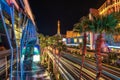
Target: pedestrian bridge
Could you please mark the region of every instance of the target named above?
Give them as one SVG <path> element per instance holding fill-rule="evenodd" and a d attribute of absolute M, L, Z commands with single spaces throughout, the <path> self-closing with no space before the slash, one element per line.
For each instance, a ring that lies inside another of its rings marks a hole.
<path fill-rule="evenodd" d="M 40 43 L 38 43 L 37 32 L 37 28 L 34 20 L 33 15 L 29 6 L 29 5 L 28 1 L 18 0 L 19 1 L 13 0 L 0 0 L 0 63 L 4 65 L 0 65 L 1 72 L 0 70 L 0 72 L 1 76 L 6 75 L 3 77 L 7 80 L 8 76 L 10 80 L 13 80 L 13 73 L 15 69 L 16 71 L 16 79 L 14 80 L 24 80 L 26 73 L 25 75 L 25 71 L 28 71 L 32 69 L 33 59 L 34 51 L 34 47 Z M 27 9 L 26 7 L 27 5 Z"/>

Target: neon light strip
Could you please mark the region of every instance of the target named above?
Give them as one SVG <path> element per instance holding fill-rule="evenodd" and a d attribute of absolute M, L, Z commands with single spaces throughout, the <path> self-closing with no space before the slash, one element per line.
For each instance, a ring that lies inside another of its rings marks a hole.
<path fill-rule="evenodd" d="M 120 49 L 120 46 L 107 46 L 110 48 L 116 48 Z M 89 47 L 91 46 L 89 45 L 85 45 Z"/>
<path fill-rule="evenodd" d="M 120 46 L 109 46 L 107 47 L 114 48 L 119 48 L 120 50 Z"/>

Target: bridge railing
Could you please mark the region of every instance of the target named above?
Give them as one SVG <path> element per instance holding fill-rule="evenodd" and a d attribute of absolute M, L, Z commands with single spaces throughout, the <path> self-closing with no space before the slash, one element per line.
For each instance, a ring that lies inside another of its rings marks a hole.
<path fill-rule="evenodd" d="M 10 68 L 10 59 L 9 58 L 11 54 L 10 48 L 9 50 L 6 50 L 0 51 L 0 65 L 1 63 L 0 68 L 0 78 L 2 75 L 2 78 L 6 78 L 6 80 L 9 76 L 8 73 L 9 75 L 9 71 L 8 71 Z M 16 56 L 16 49 L 13 49 L 14 56 Z M 16 58 L 14 57 L 13 66 L 16 62 Z M 2 74 L 6 73 L 5 74 L 5 75 Z"/>
<path fill-rule="evenodd" d="M 8 50 L 6 50 L 0 51 L 0 58 L 11 55 L 10 49 Z M 14 55 L 16 51 L 16 50 L 17 49 L 13 49 Z"/>

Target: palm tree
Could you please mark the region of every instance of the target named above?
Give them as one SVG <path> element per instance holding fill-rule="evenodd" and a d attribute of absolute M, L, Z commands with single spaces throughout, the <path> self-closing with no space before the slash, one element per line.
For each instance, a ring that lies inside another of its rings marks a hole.
<path fill-rule="evenodd" d="M 80 78 L 81 80 L 81 75 L 82 69 L 84 62 L 86 50 L 87 38 L 86 32 L 87 32 L 89 28 L 88 29 L 88 25 L 90 21 L 88 18 L 89 17 L 85 17 L 85 16 L 81 18 L 80 21 L 81 22 L 76 23 L 74 26 L 73 31 L 77 31 L 77 32 L 85 34 L 83 36 L 83 43 L 82 56 L 82 62 L 80 72 Z"/>
<path fill-rule="evenodd" d="M 116 12 L 115 14 L 114 12 L 114 17 L 117 19 L 118 23 L 116 27 L 115 28 L 114 34 L 116 34 L 116 35 L 120 33 L 120 12 Z"/>
<path fill-rule="evenodd" d="M 115 28 L 118 23 L 117 19 L 114 17 L 114 14 L 110 14 L 105 16 L 94 17 L 94 19 L 90 25 L 89 24 L 89 28 L 91 28 L 91 31 L 96 33 L 99 34 L 96 41 L 95 47 L 96 53 L 95 52 L 97 67 L 97 73 L 96 80 L 98 80 L 100 78 L 102 69 L 102 58 L 100 57 L 102 57 L 101 53 L 101 49 L 103 41 L 103 35 L 101 34 L 106 33 L 108 34 L 115 31 Z"/>

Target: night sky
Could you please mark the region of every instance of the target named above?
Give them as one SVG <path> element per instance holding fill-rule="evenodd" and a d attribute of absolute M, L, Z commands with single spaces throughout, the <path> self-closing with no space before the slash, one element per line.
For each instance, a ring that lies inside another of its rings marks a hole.
<path fill-rule="evenodd" d="M 89 11 L 89 8 L 99 8 L 100 6 L 105 0 L 29 0 L 30 6 L 32 10 L 38 30 L 38 32 L 43 34 L 46 35 L 55 35 L 57 32 L 57 20 L 59 19 L 61 23 L 61 34 L 66 34 L 67 29 L 68 30 L 72 30 L 73 29 L 73 25 L 77 22 L 78 22 L 81 17 L 84 16 L 88 15 Z"/>

